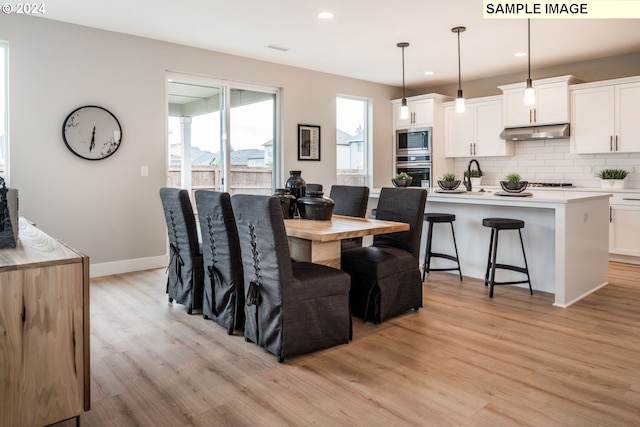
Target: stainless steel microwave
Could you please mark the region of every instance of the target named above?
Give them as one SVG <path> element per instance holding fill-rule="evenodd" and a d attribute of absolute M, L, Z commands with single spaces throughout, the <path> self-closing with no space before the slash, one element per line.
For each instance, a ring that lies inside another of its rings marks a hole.
<path fill-rule="evenodd" d="M 396 154 L 425 153 L 430 153 L 431 151 L 432 127 L 426 128 L 397 130 L 396 135 Z"/>

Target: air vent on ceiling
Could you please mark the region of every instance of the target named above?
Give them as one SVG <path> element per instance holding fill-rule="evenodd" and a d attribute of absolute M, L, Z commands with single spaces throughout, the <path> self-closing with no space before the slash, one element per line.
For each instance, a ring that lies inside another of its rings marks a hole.
<path fill-rule="evenodd" d="M 281 51 L 286 52 L 290 50 L 289 48 L 279 46 L 270 44 L 270 45 L 267 46 L 268 48 Z"/>

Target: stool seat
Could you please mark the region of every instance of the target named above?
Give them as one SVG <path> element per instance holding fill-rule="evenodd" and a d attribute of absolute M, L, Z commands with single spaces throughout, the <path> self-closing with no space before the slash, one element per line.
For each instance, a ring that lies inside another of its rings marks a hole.
<path fill-rule="evenodd" d="M 453 214 L 439 213 L 425 213 L 424 216 L 424 220 L 427 221 L 431 222 L 444 223 L 451 222 L 455 221 L 455 215 Z"/>
<path fill-rule="evenodd" d="M 426 274 L 431 271 L 458 271 L 460 279 L 462 282 L 462 277 L 455 236 L 455 232 L 453 227 L 453 223 L 455 220 L 455 215 L 446 213 L 425 213 L 423 219 L 429 223 L 425 256 L 423 264 L 423 268 L 422 281 L 425 282 Z M 434 252 L 432 250 L 433 226 L 436 223 L 450 223 L 455 252 L 455 256 L 452 255 Z M 441 258 L 450 260 L 456 263 L 457 266 L 445 268 L 430 268 L 432 258 Z"/>
<path fill-rule="evenodd" d="M 507 285 L 528 283 L 531 296 L 533 294 L 523 241 L 521 230 L 525 226 L 525 222 L 521 220 L 508 218 L 485 218 L 482 222 L 483 226 L 491 228 L 491 236 L 490 240 L 487 267 L 485 275 L 485 286 L 490 286 L 490 298 L 493 298 L 494 285 Z M 518 230 L 524 262 L 524 267 L 517 266 L 498 263 L 496 261 L 496 257 L 498 250 L 498 238 L 500 230 Z M 526 280 L 522 280 L 499 282 L 495 281 L 495 275 L 496 269 L 508 270 L 518 272 L 526 275 Z"/>
<path fill-rule="evenodd" d="M 524 228 L 525 223 L 521 220 L 506 218 L 484 218 L 483 221 L 483 226 L 502 230 L 511 229 L 519 229 Z"/>

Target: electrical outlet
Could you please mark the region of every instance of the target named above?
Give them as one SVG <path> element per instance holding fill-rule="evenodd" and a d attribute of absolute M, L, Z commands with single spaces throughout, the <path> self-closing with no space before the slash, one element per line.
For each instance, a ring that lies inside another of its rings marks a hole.
<path fill-rule="evenodd" d="M 141 177 L 148 177 L 148 172 L 149 174 L 148 167 L 148 166 L 141 166 Z"/>

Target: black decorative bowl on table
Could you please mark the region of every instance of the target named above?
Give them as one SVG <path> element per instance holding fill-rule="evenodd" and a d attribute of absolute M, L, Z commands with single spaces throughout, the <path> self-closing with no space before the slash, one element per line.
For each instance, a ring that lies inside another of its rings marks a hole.
<path fill-rule="evenodd" d="M 297 199 L 297 205 L 299 212 L 301 218 L 316 220 L 330 220 L 332 216 L 334 208 L 334 201 L 327 197 L 323 197 L 323 191 L 309 191 L 305 196 Z"/>
<path fill-rule="evenodd" d="M 391 180 L 394 186 L 397 187 L 408 187 L 411 185 L 413 178 L 409 177 L 410 178 L 402 179 L 398 179 L 394 178 Z"/>
<path fill-rule="evenodd" d="M 438 180 L 437 182 L 440 188 L 444 190 L 454 190 L 458 188 L 461 182 L 460 180 L 444 181 L 446 180 Z"/>
<path fill-rule="evenodd" d="M 501 180 L 500 184 L 503 190 L 510 193 L 519 193 L 523 191 L 527 188 L 528 184 L 528 181 L 507 181 Z"/>

